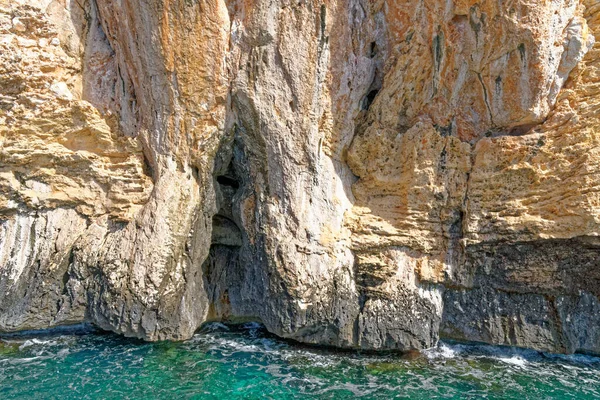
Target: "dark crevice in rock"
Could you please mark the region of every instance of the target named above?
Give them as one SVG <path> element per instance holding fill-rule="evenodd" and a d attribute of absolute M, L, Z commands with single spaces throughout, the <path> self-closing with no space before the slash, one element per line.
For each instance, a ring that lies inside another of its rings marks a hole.
<path fill-rule="evenodd" d="M 465 214 L 465 210 L 454 210 L 454 222 L 450 226 L 449 232 L 450 238 L 455 240 L 460 239 L 464 237 L 463 227 Z"/>
<path fill-rule="evenodd" d="M 238 194 L 244 190 L 244 183 L 238 174 L 232 141 L 223 144 L 215 160 L 215 172 L 214 185 L 218 211 L 212 218 L 212 233 L 209 254 L 202 266 L 204 281 L 208 302 L 208 310 L 207 321 L 231 321 L 235 316 L 232 311 L 231 296 L 237 296 L 236 285 L 243 273 L 240 269 L 240 255 L 244 240 L 244 234 L 241 227 L 238 203 Z"/>
<path fill-rule="evenodd" d="M 523 63 L 524 68 L 527 64 L 526 52 L 525 45 L 524 43 L 521 43 L 518 45 L 518 49 L 521 60 Z"/>
<path fill-rule="evenodd" d="M 233 220 L 225 216 L 218 214 L 213 217 L 212 224 L 212 237 L 211 242 L 214 246 L 215 244 L 228 246 L 237 247 L 242 246 L 242 239 L 241 230 Z"/>
<path fill-rule="evenodd" d="M 434 37 L 433 42 L 434 67 L 437 73 L 439 73 L 441 66 L 444 54 L 443 48 L 444 42 L 444 36 L 442 30 L 441 32 L 441 27 L 438 27 L 438 34 Z"/>
<path fill-rule="evenodd" d="M 378 47 L 376 42 L 371 42 L 370 46 L 369 57 L 370 58 L 372 59 L 375 58 L 378 52 Z"/>
<path fill-rule="evenodd" d="M 365 54 L 372 60 L 373 75 L 368 89 L 362 99 L 360 105 L 360 110 L 362 111 L 356 118 L 357 130 L 359 125 L 367 122 L 366 111 L 368 111 L 379 93 L 383 85 L 383 54 L 379 51 L 379 47 L 376 41 L 372 41 L 366 49 L 369 53 Z"/>
<path fill-rule="evenodd" d="M 232 177 L 225 175 L 221 175 L 216 178 L 218 183 L 221 187 L 226 186 L 230 187 L 234 189 L 238 189 L 239 187 L 239 182 L 233 177 Z"/>
<path fill-rule="evenodd" d="M 522 136 L 531 133 L 531 132 L 534 128 L 539 126 L 539 124 L 535 123 L 531 124 L 528 124 L 515 127 L 510 130 L 506 135 L 509 136 Z M 500 135 L 495 135 L 498 136 L 502 136 Z"/>
<path fill-rule="evenodd" d="M 361 107 L 362 110 L 369 110 L 369 109 L 373 102 L 379 92 L 379 89 L 373 89 L 368 92 L 368 94 L 363 99 Z"/>
<path fill-rule="evenodd" d="M 155 178 L 155 170 L 152 165 L 150 159 L 146 156 L 145 152 L 142 152 L 143 160 L 143 173 L 147 176 L 151 178 L 155 181 L 154 176 Z"/>
<path fill-rule="evenodd" d="M 502 90 L 502 78 L 501 76 L 497 76 L 495 80 L 495 90 L 498 96 L 501 96 Z"/>
<path fill-rule="evenodd" d="M 432 48 L 434 69 L 433 80 L 433 86 L 432 97 L 438 93 L 440 78 L 440 74 L 442 69 L 442 65 L 444 60 L 444 54 L 445 38 L 440 26 L 438 26 L 436 35 L 433 39 Z"/>
<path fill-rule="evenodd" d="M 481 14 L 480 10 L 478 5 L 473 5 L 475 6 L 470 7 L 469 14 L 469 23 L 471 28 L 475 32 L 476 42 L 479 42 L 479 35 L 481 32 L 484 19 L 484 14 Z"/>
<path fill-rule="evenodd" d="M 210 250 L 209 255 L 203 264 L 202 268 L 204 276 L 205 286 L 208 302 L 208 311 L 207 320 L 227 320 L 231 315 L 230 288 L 225 284 L 233 279 L 232 274 L 238 268 L 239 262 L 239 247 L 219 244 L 212 244 Z"/>
<path fill-rule="evenodd" d="M 321 40 L 325 40 L 326 20 L 326 18 L 327 8 L 325 4 L 322 4 L 320 10 L 320 25 L 321 33 L 320 31 L 321 36 Z"/>
<path fill-rule="evenodd" d="M 62 288 L 61 295 L 65 296 L 68 295 L 68 282 L 70 278 L 70 273 L 71 269 L 75 262 L 75 256 L 74 251 L 72 248 L 69 252 L 68 260 L 67 264 L 67 268 L 63 274 L 61 284 L 62 282 Z"/>
<path fill-rule="evenodd" d="M 494 129 L 495 125 L 493 117 L 493 112 L 491 106 L 489 102 L 489 97 L 488 92 L 482 77 L 481 73 L 477 72 L 476 74 L 479 82 L 480 82 L 482 88 L 484 100 L 484 102 L 488 111 L 491 125 L 492 125 L 492 130 Z"/>
<path fill-rule="evenodd" d="M 455 134 L 456 129 L 455 124 L 453 119 L 447 126 L 443 126 L 435 124 L 434 123 L 434 127 L 441 137 L 443 137 L 452 136 L 454 132 Z"/>

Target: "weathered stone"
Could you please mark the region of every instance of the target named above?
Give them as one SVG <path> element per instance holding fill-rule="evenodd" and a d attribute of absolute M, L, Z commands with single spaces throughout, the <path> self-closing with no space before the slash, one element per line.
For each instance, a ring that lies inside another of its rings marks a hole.
<path fill-rule="evenodd" d="M 600 268 L 597 264 L 600 204 L 598 151 L 600 53 L 594 37 L 600 34 L 600 6 L 593 0 L 513 1 L 510 5 L 490 0 L 308 1 L 143 0 L 68 2 L 0 0 L 0 294 L 0 329 L 5 332 L 88 320 L 107 330 L 151 340 L 188 338 L 205 320 L 260 320 L 274 334 L 308 343 L 369 349 L 420 349 L 433 346 L 440 336 L 553 351 L 600 353 Z"/>

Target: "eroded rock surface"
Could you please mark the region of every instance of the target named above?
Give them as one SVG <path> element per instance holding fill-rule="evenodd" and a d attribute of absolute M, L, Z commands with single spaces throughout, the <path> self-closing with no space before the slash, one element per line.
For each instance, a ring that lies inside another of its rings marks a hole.
<path fill-rule="evenodd" d="M 600 171 L 597 163 L 600 59 L 595 37 L 600 34 L 600 4 L 593 0 L 515 1 L 348 1 L 138 0 L 108 1 L 0 0 L 0 331 L 10 331 L 86 321 L 123 334 L 151 340 L 188 338 L 205 320 L 260 320 L 275 334 L 309 343 L 368 349 L 423 349 L 434 345 L 440 337 L 519 346 L 551 351 L 600 353 L 600 279 L 599 250 Z"/>

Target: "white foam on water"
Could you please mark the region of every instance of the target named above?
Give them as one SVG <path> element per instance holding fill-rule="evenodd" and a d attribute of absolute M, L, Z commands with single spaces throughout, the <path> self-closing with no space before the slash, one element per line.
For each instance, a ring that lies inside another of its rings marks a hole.
<path fill-rule="evenodd" d="M 42 348 L 53 347 L 61 344 L 57 340 L 51 339 L 41 339 L 34 338 L 25 340 L 18 348 L 22 351 L 28 348 Z M 15 341 L 9 342 L 6 343 L 19 343 L 19 341 Z"/>
<path fill-rule="evenodd" d="M 34 361 L 38 361 L 41 360 L 46 359 L 49 357 L 35 356 L 34 357 L 16 358 L 8 360 L 10 364 L 23 364 L 30 363 Z"/>
<path fill-rule="evenodd" d="M 442 344 L 439 349 L 439 353 L 442 357 L 447 358 L 455 358 L 459 352 L 448 345 Z"/>
<path fill-rule="evenodd" d="M 424 351 L 423 352 L 427 358 L 431 360 L 443 358 L 449 359 L 456 358 L 461 352 L 461 348 L 457 345 L 451 345 L 444 343 L 439 343 L 438 346 Z"/>
<path fill-rule="evenodd" d="M 68 355 L 70 353 L 68 348 L 62 348 L 56 355 L 59 357 L 64 357 Z"/>
<path fill-rule="evenodd" d="M 34 342 L 35 338 L 34 340 L 26 340 L 23 344 L 19 346 L 19 350 L 23 350 L 34 345 L 35 344 Z"/>
<path fill-rule="evenodd" d="M 224 338 L 220 337 L 216 337 L 211 335 L 202 336 L 199 336 L 197 342 L 202 343 L 208 344 L 210 350 L 217 350 L 222 351 L 223 349 L 232 350 L 235 352 L 242 352 L 253 353 L 265 351 L 259 346 L 254 344 L 250 344 L 237 340 Z"/>
<path fill-rule="evenodd" d="M 523 358 L 519 356 L 514 356 L 509 358 L 503 357 L 497 357 L 496 359 L 505 363 L 520 367 L 525 367 L 528 363 L 528 361 Z"/>

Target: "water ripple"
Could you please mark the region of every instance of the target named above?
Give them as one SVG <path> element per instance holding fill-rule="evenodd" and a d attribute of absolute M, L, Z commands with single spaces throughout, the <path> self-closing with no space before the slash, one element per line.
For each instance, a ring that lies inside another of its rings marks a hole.
<path fill-rule="evenodd" d="M 508 399 L 566 398 L 591 399 L 600 397 L 600 359 L 582 355 L 552 355 L 523 350 L 490 346 L 442 343 L 416 357 L 406 358 L 396 354 L 367 355 L 356 352 L 343 352 L 291 344 L 272 337 L 258 324 L 231 327 L 220 324 L 208 324 L 190 340 L 180 343 L 146 343 L 96 331 L 89 327 L 11 335 L 0 338 L 0 398 L 38 399 L 43 398 L 78 399 L 122 399 L 172 398 L 209 399 L 237 398 L 252 399 L 264 398 L 281 399 L 309 398 L 316 399 L 343 399 L 347 398 L 382 399 L 398 398 L 427 399 L 443 398 L 456 399 L 471 398 Z"/>

